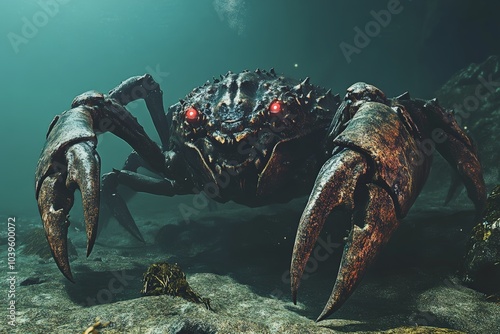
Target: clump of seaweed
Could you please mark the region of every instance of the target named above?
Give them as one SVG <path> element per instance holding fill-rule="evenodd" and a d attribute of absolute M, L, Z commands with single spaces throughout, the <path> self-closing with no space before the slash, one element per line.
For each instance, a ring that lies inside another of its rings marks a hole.
<path fill-rule="evenodd" d="M 36 228 L 31 230 L 27 233 L 21 235 L 20 242 L 24 247 L 22 249 L 22 253 L 26 255 L 38 255 L 41 259 L 47 260 L 52 257 L 52 254 L 46 238 L 44 228 Z M 68 250 L 69 256 L 77 256 L 77 250 L 68 238 Z"/>
<path fill-rule="evenodd" d="M 208 298 L 203 298 L 198 294 L 192 290 L 187 281 L 185 273 L 182 270 L 177 264 L 170 264 L 166 262 L 159 262 L 151 265 L 143 276 L 143 287 L 140 293 L 147 295 L 168 295 L 181 297 L 191 302 L 204 304 L 207 309 L 211 310 L 210 301 Z"/>

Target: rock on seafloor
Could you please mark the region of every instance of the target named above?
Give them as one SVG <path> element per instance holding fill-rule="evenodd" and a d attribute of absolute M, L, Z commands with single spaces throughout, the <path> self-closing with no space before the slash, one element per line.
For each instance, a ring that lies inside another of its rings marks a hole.
<path fill-rule="evenodd" d="M 372 326 L 361 321 L 338 319 L 332 319 L 319 324 L 299 314 L 303 306 L 296 307 L 289 303 L 283 303 L 278 300 L 257 296 L 247 287 L 239 285 L 229 278 L 210 274 L 202 274 L 194 276 L 192 282 L 213 289 L 212 294 L 219 301 L 214 304 L 214 311 L 210 311 L 201 305 L 188 302 L 181 298 L 166 296 L 153 296 L 88 307 L 78 307 L 62 297 L 48 292 L 32 298 L 32 307 L 21 310 L 18 316 L 18 328 L 4 333 L 81 333 L 95 322 L 97 317 L 108 324 L 96 333 L 116 334 L 120 333 L 135 334 L 159 333 L 172 334 L 188 333 L 197 334 L 233 334 L 242 333 L 267 334 L 276 333 L 299 334 L 323 334 L 344 333 L 346 328 L 354 328 L 348 333 L 464 333 L 459 331 L 420 325 L 399 327 L 388 330 L 377 330 Z M 354 330 L 357 328 L 366 330 Z"/>
<path fill-rule="evenodd" d="M 446 108 L 452 109 L 458 122 L 473 139 L 477 147 L 479 156 L 482 164 L 486 183 L 490 189 L 495 185 L 500 183 L 500 63 L 499 56 L 494 55 L 487 58 L 484 62 L 476 64 L 474 63 L 456 73 L 438 90 L 436 94 L 440 104 Z"/>
<path fill-rule="evenodd" d="M 478 224 L 474 227 L 471 238 L 467 246 L 466 254 L 464 264 L 464 282 L 477 290 L 491 295 L 493 299 L 500 300 L 500 186 L 497 186 L 492 192 L 488 199 L 485 212 L 483 217 Z"/>

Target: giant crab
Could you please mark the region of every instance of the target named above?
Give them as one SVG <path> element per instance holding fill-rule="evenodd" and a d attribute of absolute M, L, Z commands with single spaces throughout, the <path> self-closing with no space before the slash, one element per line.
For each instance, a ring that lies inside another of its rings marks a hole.
<path fill-rule="evenodd" d="M 291 259 L 291 290 L 294 303 L 304 269 L 327 218 L 334 210 L 343 210 L 351 215 L 350 227 L 336 280 L 328 301 L 317 321 L 326 318 L 339 308 L 351 294 L 367 269 L 415 201 L 429 174 L 432 157 L 429 147 L 437 149 L 458 174 L 478 212 L 485 204 L 485 188 L 481 168 L 473 143 L 456 122 L 452 113 L 440 107 L 436 100 L 411 99 L 408 93 L 389 99 L 380 89 L 365 83 L 357 83 L 348 88 L 344 99 L 305 80 L 295 80 L 260 69 L 238 73 L 228 73 L 195 89 L 164 113 L 161 89 L 150 75 L 131 77 L 106 94 L 91 91 L 74 98 L 70 109 L 55 117 L 50 126 L 36 171 L 36 197 L 49 244 L 57 265 L 66 278 L 73 281 L 67 253 L 68 214 L 73 204 L 73 193 L 78 187 L 82 196 L 87 239 L 87 256 L 91 252 L 96 237 L 100 203 L 130 232 L 138 238 L 142 237 L 117 187 L 122 184 L 136 191 L 171 196 L 202 191 L 218 202 L 232 201 L 254 207 L 277 202 L 286 202 L 299 196 L 310 195 L 300 220 Z M 100 159 L 96 151 L 98 133 L 109 131 L 127 142 L 134 150 L 122 169 L 105 174 L 100 185 Z M 144 98 L 162 145 L 150 139 L 136 119 L 125 107 L 130 101 Z M 156 177 L 139 174 L 138 167 L 145 167 L 154 173 Z"/>

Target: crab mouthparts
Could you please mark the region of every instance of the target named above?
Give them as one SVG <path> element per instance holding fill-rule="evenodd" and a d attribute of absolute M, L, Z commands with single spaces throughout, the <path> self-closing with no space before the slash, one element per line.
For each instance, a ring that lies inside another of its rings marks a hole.
<path fill-rule="evenodd" d="M 214 172 L 219 175 L 226 171 L 231 175 L 237 175 L 244 174 L 245 171 L 250 172 L 256 175 L 261 173 L 269 160 L 270 156 L 269 152 L 272 152 L 272 148 L 270 149 L 263 148 L 252 146 L 247 143 L 246 143 L 235 148 L 230 148 L 225 150 L 221 150 L 215 154 L 205 154 L 204 158 L 207 163 Z"/>
<path fill-rule="evenodd" d="M 272 149 L 275 145 L 264 151 L 255 146 L 247 145 L 238 150 L 238 145 L 215 145 L 205 137 L 202 143 L 198 142 L 196 143 L 186 142 L 186 157 L 195 175 L 198 175 L 197 179 L 197 183 L 205 188 L 208 184 L 217 185 L 218 193 L 217 197 L 224 198 L 231 198 L 236 201 L 257 194 L 259 182 L 262 174 L 270 160 Z M 212 151 L 206 151 L 207 146 L 212 148 Z"/>
<path fill-rule="evenodd" d="M 221 174 L 223 170 L 233 173 L 238 173 L 251 168 L 256 174 L 260 174 L 269 160 L 271 153 L 276 145 L 281 139 L 268 133 L 251 135 L 250 131 L 245 131 L 230 135 L 224 135 L 218 132 L 204 139 L 197 144 L 207 165 L 217 174 Z"/>

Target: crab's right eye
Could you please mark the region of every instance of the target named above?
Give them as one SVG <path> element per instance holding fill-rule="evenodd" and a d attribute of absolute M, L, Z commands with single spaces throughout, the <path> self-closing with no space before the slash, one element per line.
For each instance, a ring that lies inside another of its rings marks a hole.
<path fill-rule="evenodd" d="M 185 119 L 189 122 L 191 123 L 196 122 L 198 121 L 200 117 L 200 112 L 199 114 L 198 110 L 193 107 L 189 107 L 185 112 Z"/>
<path fill-rule="evenodd" d="M 269 105 L 269 110 L 271 114 L 278 114 L 283 110 L 282 105 L 280 101 L 276 100 L 277 101 L 272 102 L 270 106 Z"/>

